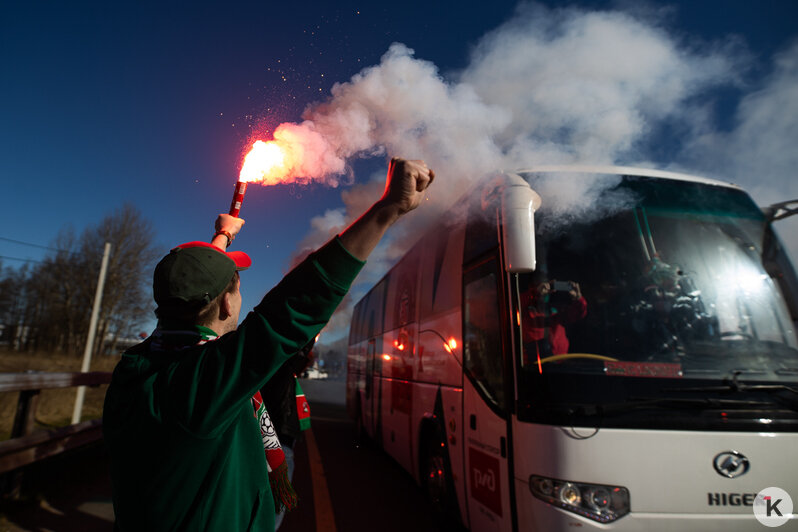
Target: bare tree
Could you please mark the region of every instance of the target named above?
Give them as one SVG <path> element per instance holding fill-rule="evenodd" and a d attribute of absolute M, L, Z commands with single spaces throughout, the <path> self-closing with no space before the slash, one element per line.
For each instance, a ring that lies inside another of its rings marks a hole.
<path fill-rule="evenodd" d="M 25 325 L 23 317 L 27 298 L 27 279 L 29 272 L 29 265 L 23 265 L 20 269 L 3 268 L 0 280 L 0 324 L 2 328 L 0 338 L 4 342 L 16 348 Z"/>
<path fill-rule="evenodd" d="M 111 348 L 119 338 L 133 335 L 133 330 L 138 330 L 145 319 L 150 308 L 149 274 L 152 264 L 157 257 L 157 251 L 151 243 L 154 230 L 151 223 L 143 218 L 140 212 L 133 205 L 126 204 L 117 212 L 104 218 L 97 226 L 86 231 L 81 238 L 82 255 L 95 259 L 89 269 L 94 273 L 91 293 L 93 297 L 102 256 L 102 249 L 105 242 L 111 242 L 111 252 L 99 319 L 96 352 L 101 353 L 106 345 L 105 338 L 111 338 Z M 92 308 L 90 303 L 86 309 Z"/>
<path fill-rule="evenodd" d="M 30 331 L 25 349 L 58 350 L 73 352 L 79 347 L 79 338 L 82 325 L 82 312 L 80 308 L 81 291 L 85 289 L 86 278 L 84 258 L 79 255 L 77 248 L 77 239 L 71 227 L 66 227 L 59 233 L 53 245 L 58 251 L 44 259 L 31 273 L 27 281 L 27 304 L 24 316 Z"/>
<path fill-rule="evenodd" d="M 27 333 L 27 341 L 16 347 L 22 349 L 58 350 L 76 354 L 81 353 L 84 347 L 105 242 L 111 242 L 111 252 L 98 324 L 96 353 L 100 354 L 106 346 L 105 338 L 112 337 L 112 346 L 118 338 L 132 335 L 132 331 L 139 329 L 147 316 L 150 298 L 149 273 L 157 253 L 155 247 L 151 245 L 152 226 L 133 205 L 124 205 L 121 209 L 105 217 L 95 226 L 88 227 L 78 239 L 69 227 L 60 232 L 53 247 L 59 250 L 46 258 L 29 273 L 25 272 L 21 277 L 3 276 L 0 312 L 11 312 L 11 300 L 17 301 L 13 311 Z M 20 286 L 19 294 L 10 290 L 14 286 Z M 0 313 L 0 319 L 8 320 Z"/>

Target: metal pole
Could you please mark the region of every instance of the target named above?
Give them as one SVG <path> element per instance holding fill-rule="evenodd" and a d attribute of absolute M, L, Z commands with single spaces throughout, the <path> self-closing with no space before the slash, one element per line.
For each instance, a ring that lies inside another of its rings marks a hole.
<path fill-rule="evenodd" d="M 100 306 L 110 253 L 111 244 L 106 241 L 101 267 L 94 299 L 87 340 L 85 346 L 81 372 L 88 372 L 90 365 L 93 346 L 95 337 Z M 85 393 L 85 386 L 80 386 L 77 390 L 76 400 L 73 412 L 72 420 L 72 424 L 79 423 L 81 416 Z"/>

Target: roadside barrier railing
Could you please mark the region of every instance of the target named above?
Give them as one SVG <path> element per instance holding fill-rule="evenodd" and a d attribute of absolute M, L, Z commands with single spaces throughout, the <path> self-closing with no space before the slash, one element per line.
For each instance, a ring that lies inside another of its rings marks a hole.
<path fill-rule="evenodd" d="M 94 443 L 102 439 L 102 419 L 95 419 L 53 429 L 35 428 L 36 407 L 41 390 L 47 389 L 82 386 L 95 386 L 110 383 L 111 372 L 62 373 L 48 372 L 27 372 L 25 373 L 0 373 L 0 392 L 19 392 L 16 412 L 10 439 L 0 442 L 0 475 L 14 471 L 33 463 L 88 444 Z M 18 486 L 18 478 L 10 483 Z"/>

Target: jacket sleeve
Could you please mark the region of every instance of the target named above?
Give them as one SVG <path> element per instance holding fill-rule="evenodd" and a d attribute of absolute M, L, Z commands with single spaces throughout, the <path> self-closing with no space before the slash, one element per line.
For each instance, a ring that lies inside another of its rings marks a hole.
<path fill-rule="evenodd" d="M 197 357 L 187 357 L 174 367 L 169 388 L 173 396 L 170 402 L 178 410 L 174 412 L 186 429 L 198 436 L 213 436 L 238 414 L 242 406 L 272 375 L 290 356 L 296 353 L 312 338 L 320 332 L 342 300 L 364 263 L 351 255 L 336 238 L 312 254 L 285 276 L 279 284 L 272 289 L 243 321 L 237 330 L 204 345 Z"/>

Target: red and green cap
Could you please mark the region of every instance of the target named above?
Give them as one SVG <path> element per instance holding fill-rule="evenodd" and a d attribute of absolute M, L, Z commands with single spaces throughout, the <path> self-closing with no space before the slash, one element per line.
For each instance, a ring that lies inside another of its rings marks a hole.
<path fill-rule="evenodd" d="M 209 303 L 225 289 L 236 271 L 247 269 L 251 264 L 251 258 L 245 253 L 240 251 L 226 252 L 215 246 L 205 242 L 196 241 L 182 244 L 172 249 L 158 264 L 155 269 L 153 283 L 154 298 L 159 307 L 172 307 L 203 306 Z"/>

